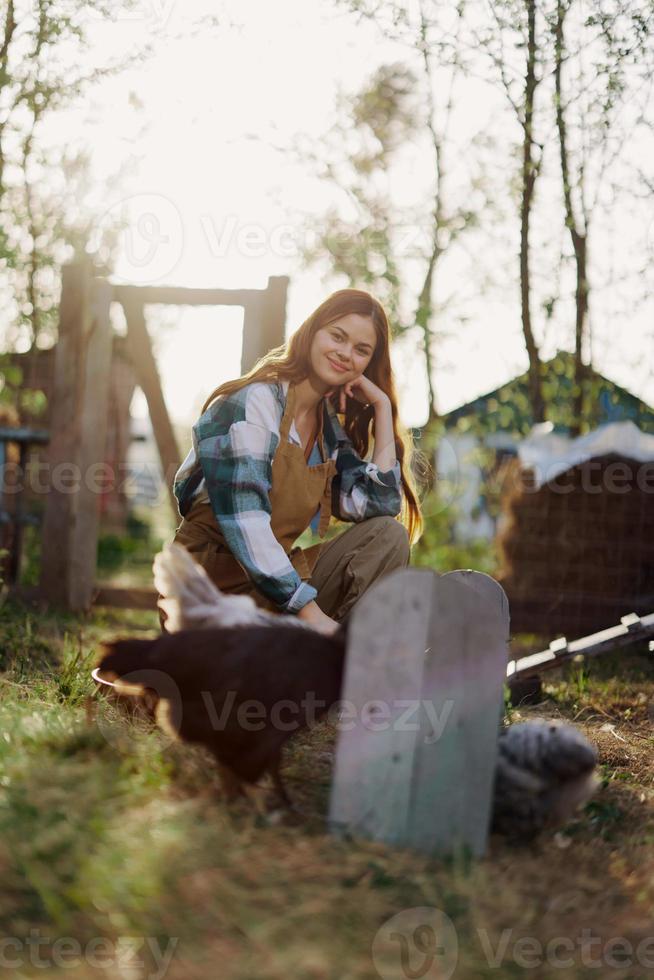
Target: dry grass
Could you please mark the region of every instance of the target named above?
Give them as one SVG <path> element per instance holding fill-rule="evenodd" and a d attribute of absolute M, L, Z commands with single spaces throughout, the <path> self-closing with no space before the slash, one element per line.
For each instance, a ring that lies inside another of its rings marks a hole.
<path fill-rule="evenodd" d="M 243 803 L 224 805 L 211 764 L 201 750 L 167 744 L 143 722 L 114 715 L 111 730 L 87 726 L 83 698 L 91 686 L 86 668 L 100 639 L 119 631 L 115 618 L 78 621 L 35 616 L 16 606 L 0 629 L 6 658 L 1 692 L 2 730 L 11 737 L 0 742 L 0 925 L 5 935 L 24 937 L 32 927 L 49 937 L 74 936 L 83 945 L 94 937 L 138 936 L 176 944 L 166 975 L 173 980 L 213 977 L 228 980 L 363 980 L 378 976 L 370 951 L 377 929 L 401 910 L 427 906 L 442 909 L 454 923 L 460 944 L 455 978 L 514 977 L 654 977 L 654 942 L 646 951 L 653 966 L 638 965 L 635 952 L 638 943 L 654 934 L 651 912 L 654 901 L 654 790 L 652 770 L 654 673 L 645 654 L 625 654 L 567 668 L 547 679 L 543 704 L 514 712 L 514 719 L 555 716 L 575 721 L 599 747 L 603 783 L 595 799 L 566 830 L 519 850 L 495 838 L 484 861 L 436 860 L 366 841 L 341 841 L 324 833 L 335 731 L 325 724 L 294 742 L 286 756 L 285 779 L 304 819 L 259 816 Z M 143 969 L 125 957 L 95 971 L 87 963 L 65 971 L 67 976 L 157 976 L 149 946 L 142 947 Z M 572 966 L 559 966 L 552 960 L 527 968 L 532 953 L 515 943 L 526 937 L 545 945 L 560 936 L 572 940 Z M 613 967 L 604 945 L 618 937 L 632 943 L 631 965 Z M 122 632 L 151 629 L 155 622 L 146 615 L 134 618 Z M 376 964 L 401 980 L 404 974 L 395 956 Z M 585 931 L 594 944 L 584 952 L 579 941 Z M 44 975 L 26 965 L 22 975 Z M 31 668 L 27 648 L 38 651 Z M 492 951 L 498 949 L 499 965 L 492 964 Z"/>

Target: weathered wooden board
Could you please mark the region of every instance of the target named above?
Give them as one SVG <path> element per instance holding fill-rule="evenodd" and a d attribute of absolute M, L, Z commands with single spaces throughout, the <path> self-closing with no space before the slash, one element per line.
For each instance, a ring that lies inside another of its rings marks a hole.
<path fill-rule="evenodd" d="M 78 460 L 81 476 L 79 489 L 75 497 L 75 517 L 71 530 L 69 569 L 69 607 L 74 610 L 88 609 L 91 603 L 97 560 L 100 497 L 105 454 L 108 410 L 110 366 L 112 346 L 112 328 L 110 320 L 110 307 L 112 296 L 112 284 L 97 277 L 93 282 L 91 301 L 92 318 L 89 335 L 86 340 L 82 372 L 83 396 L 79 424 Z"/>
<path fill-rule="evenodd" d="M 560 666 L 566 661 L 579 656 L 597 656 L 620 647 L 642 642 L 650 637 L 654 637 L 654 613 L 644 616 L 631 613 L 621 617 L 620 624 L 586 636 L 570 641 L 562 637 L 551 642 L 548 649 L 510 661 L 507 668 L 507 677 L 509 681 L 517 677 L 528 677 Z"/>
<path fill-rule="evenodd" d="M 329 818 L 331 830 L 370 837 L 432 854 L 448 853 L 465 846 L 475 855 L 483 854 L 487 841 L 509 633 L 508 603 L 501 587 L 489 577 L 476 572 L 457 572 L 441 576 L 427 570 L 407 569 L 389 575 L 365 595 L 352 613 L 342 699 L 354 705 L 355 720 L 348 730 L 339 730 Z M 387 706 L 382 713 L 388 723 L 382 731 L 371 730 L 369 704 L 377 698 Z"/>
<path fill-rule="evenodd" d="M 286 303 L 289 280 L 286 276 L 269 277 L 266 289 L 251 294 L 244 308 L 243 337 L 242 344 L 241 373 L 245 374 L 251 370 L 259 359 L 272 349 L 284 343 L 285 337 Z"/>
<path fill-rule="evenodd" d="M 418 730 L 414 712 L 413 725 L 402 720 L 421 697 L 425 650 L 427 646 L 434 573 L 417 569 L 406 569 L 387 576 L 363 596 L 351 614 L 342 698 L 357 715 L 351 721 L 341 718 L 332 785 L 329 820 L 332 830 L 345 830 L 399 844 L 403 843 L 412 803 L 413 768 Z"/>
<path fill-rule="evenodd" d="M 93 587 L 92 606 L 103 606 L 128 609 L 157 610 L 157 604 L 158 594 L 156 590 L 145 587 L 115 587 L 99 585 Z"/>
<path fill-rule="evenodd" d="M 421 712 L 422 729 L 416 752 L 414 770 L 414 804 L 411 809 L 407 837 L 413 847 L 429 853 L 445 853 L 463 845 L 479 857 L 486 849 L 491 814 L 492 794 L 498 746 L 497 742 L 503 707 L 503 686 L 508 656 L 509 626 L 508 603 L 503 589 L 490 577 L 477 572 L 461 571 L 435 578 L 429 635 L 430 650 L 425 659 L 422 693 L 425 702 L 431 700 L 440 728 L 434 733 L 427 711 Z"/>
<path fill-rule="evenodd" d="M 148 285 L 115 284 L 114 289 L 114 298 L 122 304 L 134 302 L 139 304 L 206 305 L 228 305 L 245 306 L 260 296 L 262 289 L 236 289 L 181 287 L 175 287 L 160 285 Z"/>
<path fill-rule="evenodd" d="M 64 266 L 62 270 L 62 285 L 58 339 L 55 355 L 55 367 L 49 417 L 50 441 L 48 452 L 50 490 L 46 497 L 42 533 L 40 589 L 45 600 L 67 606 L 69 602 L 69 576 L 73 526 L 75 519 L 76 501 L 75 484 L 80 482 L 79 451 L 84 385 L 79 366 L 84 361 L 86 340 L 91 326 L 92 310 L 91 298 L 92 288 L 91 266 L 89 260 Z"/>

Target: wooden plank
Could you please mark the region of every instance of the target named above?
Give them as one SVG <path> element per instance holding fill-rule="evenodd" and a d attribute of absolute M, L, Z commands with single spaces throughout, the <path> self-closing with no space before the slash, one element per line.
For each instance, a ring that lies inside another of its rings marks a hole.
<path fill-rule="evenodd" d="M 499 728 L 503 712 L 503 685 L 508 657 L 509 623 L 508 603 L 501 587 L 490 577 L 477 572 L 461 571 L 437 577 L 434 582 L 429 638 L 430 648 L 426 658 L 422 691 L 423 702 L 433 704 L 433 716 L 443 728 L 435 731 L 427 711 L 421 712 L 421 735 L 418 740 L 414 768 L 413 803 L 407 828 L 407 842 L 425 853 L 448 853 L 466 847 L 474 856 L 482 856 L 486 849 L 491 815 L 493 782 L 497 758 Z"/>
<path fill-rule="evenodd" d="M 262 343 L 265 354 L 271 349 L 284 344 L 286 329 L 286 309 L 289 277 L 284 276 L 269 277 L 265 298 L 264 315 L 261 326 L 262 338 Z"/>
<path fill-rule="evenodd" d="M 156 611 L 158 594 L 155 589 L 147 588 L 112 587 L 96 585 L 93 590 L 93 606 L 103 606 L 129 609 L 152 610 Z"/>
<path fill-rule="evenodd" d="M 47 457 L 51 486 L 46 498 L 42 538 L 40 589 L 46 601 L 67 606 L 69 595 L 69 572 L 75 504 L 73 487 L 78 459 L 77 449 L 79 444 L 81 423 L 82 379 L 79 367 L 83 360 L 85 339 L 89 330 L 91 315 L 91 262 L 85 261 L 63 266 L 58 339 L 56 347 L 53 386 L 49 410 L 50 442 Z"/>
<path fill-rule="evenodd" d="M 96 465 L 104 463 L 105 457 L 112 334 L 110 311 L 113 287 L 104 279 L 94 279 L 91 300 L 92 320 L 86 344 L 82 373 L 83 394 L 82 398 L 78 458 L 81 474 L 80 488 L 75 497 L 75 515 L 71 533 L 69 569 L 69 607 L 73 610 L 84 610 L 90 607 L 96 569 L 100 497 L 103 475 Z"/>
<path fill-rule="evenodd" d="M 464 846 L 477 856 L 483 854 L 487 840 L 509 633 L 508 604 L 502 588 L 487 576 L 467 571 L 443 576 L 421 569 L 404 569 L 386 577 L 365 595 L 352 613 L 342 698 L 355 705 L 356 719 L 350 731 L 339 730 L 329 818 L 330 829 L 337 833 L 349 832 L 432 854 L 449 853 Z M 365 704 L 376 699 L 383 701 L 388 724 L 380 731 L 371 730 Z"/>
<path fill-rule="evenodd" d="M 181 459 L 174 431 L 169 417 L 151 344 L 145 321 L 143 305 L 138 298 L 121 299 L 128 325 L 127 344 L 129 353 L 139 384 L 143 391 L 147 401 L 153 430 L 159 453 L 164 479 L 174 516 L 178 518 L 177 502 L 172 489 L 173 479 L 181 463 Z"/>
<path fill-rule="evenodd" d="M 654 613 L 641 617 L 624 617 L 620 624 L 579 639 L 568 642 L 553 641 L 548 649 L 543 651 L 510 661 L 507 667 L 507 678 L 526 676 L 559 667 L 567 661 L 577 656 L 597 656 L 623 646 L 642 641 L 654 635 Z"/>
<path fill-rule="evenodd" d="M 244 307 L 241 360 L 241 375 L 245 374 L 251 370 L 261 355 L 261 347 L 259 341 L 262 312 L 261 296 L 255 296 Z"/>
<path fill-rule="evenodd" d="M 243 339 L 241 363 L 241 373 L 245 374 L 255 365 L 257 361 L 272 349 L 283 344 L 285 339 L 286 303 L 289 280 L 286 276 L 269 277 L 267 289 L 259 292 L 248 301 L 244 308 Z"/>
<path fill-rule="evenodd" d="M 228 305 L 245 306 L 252 301 L 256 301 L 261 295 L 265 295 L 265 290 L 255 289 L 186 288 L 182 287 L 121 285 L 114 284 L 114 298 L 122 304 L 142 306 L 149 303 L 180 305 Z"/>
<path fill-rule="evenodd" d="M 408 812 L 412 802 L 411 790 L 417 726 L 403 723 L 407 708 L 420 702 L 433 582 L 433 572 L 413 568 L 389 574 L 362 597 L 353 611 L 348 632 L 348 646 L 342 698 L 355 714 L 348 731 L 342 721 L 339 731 L 330 800 L 329 825 L 333 833 L 347 832 L 399 844 L 405 843 Z"/>
<path fill-rule="evenodd" d="M 106 452 L 107 463 L 115 467 L 117 474 L 126 472 L 127 460 L 132 437 L 130 408 L 137 382 L 133 366 L 127 352 L 127 337 L 114 334 L 109 379 L 109 391 L 108 436 Z M 101 498 L 101 518 L 104 529 L 119 534 L 126 534 L 128 517 L 131 502 L 125 490 L 125 481 L 121 479 Z"/>

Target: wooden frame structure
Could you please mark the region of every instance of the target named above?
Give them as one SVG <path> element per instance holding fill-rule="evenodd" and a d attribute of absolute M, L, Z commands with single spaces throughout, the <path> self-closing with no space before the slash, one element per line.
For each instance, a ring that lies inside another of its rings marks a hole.
<path fill-rule="evenodd" d="M 120 302 L 126 318 L 128 348 L 138 382 L 146 398 L 164 476 L 175 517 L 178 509 L 172 491 L 172 477 L 180 465 L 181 457 L 164 398 L 146 322 L 145 305 L 150 304 L 243 306 L 244 313 L 241 373 L 247 372 L 265 352 L 284 342 L 288 276 L 270 277 L 266 289 L 181 288 L 166 286 L 117 285 L 95 275 L 90 258 L 63 267 L 59 330 L 49 427 L 51 435 L 49 453 L 51 485 L 43 520 L 40 594 L 45 600 L 75 610 L 89 609 L 94 599 L 99 513 L 96 485 L 101 476 L 105 450 L 109 368 L 113 338 L 110 317 L 111 302 Z M 114 602 L 128 607 L 132 590 L 112 590 Z M 134 596 L 137 606 L 149 605 L 148 596 Z"/>

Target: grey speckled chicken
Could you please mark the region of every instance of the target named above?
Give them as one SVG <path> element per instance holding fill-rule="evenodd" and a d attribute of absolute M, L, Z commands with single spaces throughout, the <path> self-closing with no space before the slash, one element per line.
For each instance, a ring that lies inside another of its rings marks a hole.
<path fill-rule="evenodd" d="M 576 810 L 591 797 L 598 785 L 594 771 L 597 763 L 597 750 L 579 730 L 571 725 L 549 720 L 532 720 L 507 727 L 500 735 L 494 794 L 493 819 L 493 830 L 515 840 L 528 840 L 546 829 L 562 825 L 570 819 Z"/>

